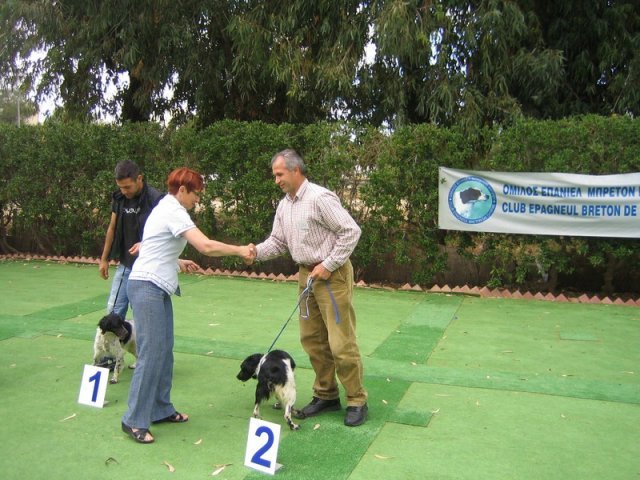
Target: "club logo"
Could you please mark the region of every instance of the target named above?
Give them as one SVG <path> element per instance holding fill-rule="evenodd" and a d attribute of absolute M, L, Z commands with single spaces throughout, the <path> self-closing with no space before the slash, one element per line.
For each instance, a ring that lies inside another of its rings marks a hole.
<path fill-rule="evenodd" d="M 492 216 L 496 206 L 497 201 L 495 193 L 490 184 L 482 178 L 471 176 L 458 180 L 452 187 L 449 192 L 448 199 L 448 203 L 450 210 L 455 217 L 463 223 L 472 224 L 477 224 L 483 222 Z"/>

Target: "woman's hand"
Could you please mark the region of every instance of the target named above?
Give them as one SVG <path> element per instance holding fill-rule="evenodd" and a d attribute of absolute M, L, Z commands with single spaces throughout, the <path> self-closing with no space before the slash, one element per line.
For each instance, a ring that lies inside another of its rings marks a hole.
<path fill-rule="evenodd" d="M 179 259 L 178 262 L 180 269 L 183 273 L 192 273 L 197 271 L 200 270 L 200 266 L 196 263 L 190 260 L 187 260 Z"/>
<path fill-rule="evenodd" d="M 241 249 L 241 255 L 246 265 L 250 265 L 254 262 L 257 255 L 257 250 L 254 244 L 248 244 L 250 245 L 240 247 Z"/>

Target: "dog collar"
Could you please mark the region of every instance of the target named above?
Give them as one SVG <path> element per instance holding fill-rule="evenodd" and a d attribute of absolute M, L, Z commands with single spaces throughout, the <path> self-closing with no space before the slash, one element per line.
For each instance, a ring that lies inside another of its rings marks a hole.
<path fill-rule="evenodd" d="M 263 355 L 260 360 L 256 369 L 255 373 L 256 377 L 257 377 L 262 366 L 266 359 L 267 355 Z"/>

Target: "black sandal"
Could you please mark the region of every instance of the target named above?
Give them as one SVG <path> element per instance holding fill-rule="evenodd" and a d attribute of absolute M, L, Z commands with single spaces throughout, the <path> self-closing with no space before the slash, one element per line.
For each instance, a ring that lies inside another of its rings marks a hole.
<path fill-rule="evenodd" d="M 174 414 L 170 415 L 169 416 L 159 420 L 151 422 L 154 424 L 165 423 L 165 422 L 172 423 L 183 423 L 188 421 L 188 417 L 176 411 Z"/>
<path fill-rule="evenodd" d="M 149 444 L 154 442 L 155 440 L 152 435 L 151 440 L 147 440 L 147 434 L 151 435 L 151 432 L 147 429 L 137 429 L 135 430 L 131 427 L 122 422 L 122 428 L 123 432 L 127 433 L 132 439 L 139 443 L 145 444 Z"/>

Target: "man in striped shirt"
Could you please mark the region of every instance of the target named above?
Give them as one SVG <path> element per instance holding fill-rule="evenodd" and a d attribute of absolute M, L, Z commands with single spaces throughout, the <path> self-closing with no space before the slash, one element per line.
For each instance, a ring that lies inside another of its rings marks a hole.
<path fill-rule="evenodd" d="M 301 410 L 305 418 L 341 409 L 338 378 L 345 390 L 347 407 L 344 423 L 348 426 L 359 426 L 367 420 L 367 392 L 363 385 L 363 366 L 356 338 L 356 317 L 352 304 L 353 268 L 349 258 L 356 246 L 361 233 L 359 226 L 342 206 L 337 195 L 323 187 L 309 182 L 306 177 L 306 167 L 300 155 L 289 149 L 275 154 L 271 161 L 275 182 L 286 195 L 278 205 L 271 234 L 265 241 L 253 247 L 257 260 L 264 260 L 288 253 L 299 266 L 299 293 L 304 292 L 308 278 L 314 279 L 307 299 L 303 297 L 300 306 L 300 337 L 302 346 L 308 355 L 316 376 L 313 388 L 314 394 L 311 402 Z"/>

